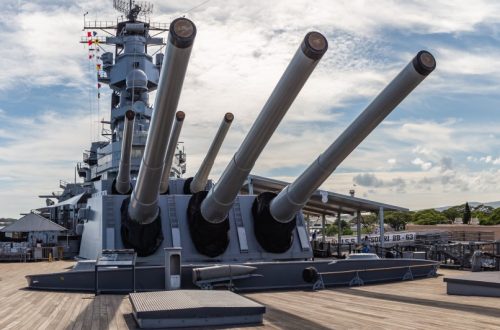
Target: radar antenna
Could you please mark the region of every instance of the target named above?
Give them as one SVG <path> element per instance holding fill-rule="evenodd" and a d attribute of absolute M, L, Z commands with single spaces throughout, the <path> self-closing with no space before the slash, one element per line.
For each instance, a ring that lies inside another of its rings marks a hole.
<path fill-rule="evenodd" d="M 144 15 L 152 14 L 153 10 L 153 4 L 145 1 L 123 0 L 113 0 L 113 7 L 117 10 L 125 14 L 127 18 L 131 21 L 135 22 L 140 12 Z"/>

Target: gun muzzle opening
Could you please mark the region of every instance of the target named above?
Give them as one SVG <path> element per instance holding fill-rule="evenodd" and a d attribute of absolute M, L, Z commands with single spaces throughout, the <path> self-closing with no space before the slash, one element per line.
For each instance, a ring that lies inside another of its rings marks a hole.
<path fill-rule="evenodd" d="M 303 43 L 301 44 L 301 48 L 304 54 L 311 59 L 316 60 L 320 59 L 327 50 L 328 48 L 328 43 L 326 39 L 323 35 L 318 32 L 313 31 L 308 33 L 305 37 Z"/>
<path fill-rule="evenodd" d="M 170 28 L 170 34 L 171 38 L 169 39 L 173 45 L 179 48 L 185 48 L 189 47 L 193 44 L 196 34 L 196 28 L 193 22 L 188 19 L 184 18 L 177 18 L 171 23 Z"/>
<path fill-rule="evenodd" d="M 234 117 L 235 116 L 231 113 L 229 112 L 225 114 L 224 118 L 225 122 L 230 123 L 233 121 Z"/>
<path fill-rule="evenodd" d="M 125 115 L 128 120 L 134 120 L 135 116 L 135 112 L 133 110 L 130 110 L 126 111 Z"/>
<path fill-rule="evenodd" d="M 425 76 L 429 74 L 435 69 L 436 65 L 436 61 L 434 57 L 430 52 L 423 50 L 419 52 L 418 52 L 416 56 L 414 58 L 412 62 L 414 67 L 417 72 Z"/>
<path fill-rule="evenodd" d="M 185 118 L 185 113 L 182 111 L 177 111 L 176 114 L 176 120 L 181 121 L 183 121 Z"/>

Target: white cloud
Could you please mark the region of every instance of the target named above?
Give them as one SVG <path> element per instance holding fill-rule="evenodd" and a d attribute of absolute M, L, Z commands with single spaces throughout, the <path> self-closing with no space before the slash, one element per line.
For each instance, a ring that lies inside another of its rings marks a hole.
<path fill-rule="evenodd" d="M 485 155 L 487 156 L 476 157 L 472 156 L 468 156 L 467 159 L 467 161 L 475 163 L 482 163 L 486 164 L 499 165 L 500 163 L 500 157 L 495 157 L 491 155 Z"/>
<path fill-rule="evenodd" d="M 449 170 L 443 173 L 439 171 L 421 172 L 378 172 L 367 174 L 341 173 L 334 174 L 334 178 L 328 180 L 322 189 L 333 189 L 346 193 L 353 182 L 357 184 L 356 194 L 361 196 L 395 205 L 405 206 L 411 209 L 418 209 L 450 205 L 454 205 L 468 201 L 498 201 L 498 186 L 500 182 L 500 170 L 490 170 L 472 171 L 461 168 L 457 170 Z M 397 190 L 396 180 L 400 180 L 399 187 L 405 188 Z M 369 180 L 361 180 L 363 184 L 358 184 L 361 177 Z"/>
<path fill-rule="evenodd" d="M 362 109 L 358 104 L 367 104 L 414 55 L 406 49 L 394 49 L 405 43 L 391 39 L 391 32 L 396 31 L 399 36 L 422 36 L 435 33 L 453 34 L 459 40 L 461 35 L 476 32 L 486 25 L 494 30 L 500 15 L 500 5 L 488 1 L 464 2 L 433 1 L 432 5 L 425 1 L 334 2 L 325 0 L 313 1 L 211 1 L 187 14 L 199 27 L 179 107 L 186 112 L 186 120 L 181 137 L 188 153 L 188 175 L 194 174 L 224 113 L 231 110 L 235 115 L 235 120 L 215 165 L 212 176 L 217 178 L 238 147 L 297 48 L 306 31 L 315 29 L 327 34 L 330 48 L 301 92 L 256 164 L 255 173 L 263 174 L 278 168 L 289 169 L 280 179 L 291 180 L 323 151 Z M 458 117 L 454 119 L 440 118 L 438 108 L 432 121 L 418 116 L 386 121 L 349 156 L 324 186 L 347 194 L 356 175 L 372 172 L 381 183 L 373 196 L 387 202 L 411 206 L 421 200 L 421 204 L 435 202 L 439 192 L 446 191 L 446 198 L 461 195 L 454 188 L 465 187 L 485 198 L 493 196 L 490 187 L 496 184 L 492 165 L 498 165 L 500 158 L 494 158 L 500 148 L 500 141 L 496 138 L 500 118 L 488 118 L 488 126 L 478 122 L 463 124 Z M 33 2 L 20 0 L 16 6 L 7 7 L 0 27 L 2 33 L 0 93 L 7 98 L 9 90 L 26 91 L 24 98 L 30 99 L 29 91 L 34 86 L 66 86 L 79 91 L 89 81 L 86 48 L 78 43 L 84 11 L 89 11 L 88 19 L 114 20 L 118 15 L 107 1 L 53 1 Z M 10 215 L 38 206 L 36 195 L 57 188 L 57 180 L 72 177 L 73 167 L 90 141 L 84 104 L 71 115 L 60 116 L 61 110 L 53 107 L 48 96 L 46 115 L 25 116 L 0 127 L 0 158 L 1 181 L 10 185 L 0 189 L 0 196 L 8 205 Z M 444 97 L 467 90 L 480 94 L 500 88 L 499 51 L 494 45 L 473 49 L 440 45 L 437 37 L 431 46 L 438 60 L 438 70 L 402 105 L 407 109 L 431 108 L 433 104 L 424 104 L 419 90 L 424 89 L 432 96 Z M 197 0 L 169 3 L 154 0 L 155 11 L 151 21 L 166 22 L 201 3 Z M 470 155 L 467 161 L 490 166 L 469 174 L 466 168 L 452 169 L 442 162 L 443 157 L 463 154 Z M 474 87 L 468 81 L 470 75 L 482 75 L 493 80 Z M 421 46 L 407 38 L 408 49 Z M 490 161 L 480 161 L 481 155 L 491 155 Z M 0 110 L 1 119 L 7 118 L 7 111 Z M 361 195 L 369 190 L 359 186 Z"/>
<path fill-rule="evenodd" d="M 62 10 L 58 10 L 51 12 L 23 12 L 8 18 L 6 23 L 18 29 L 14 31 L 6 31 L 2 33 L 3 44 L 9 46 L 0 48 L 0 56 L 2 60 L 2 76 L 10 78 L 0 80 L 0 90 L 23 89 L 28 93 L 32 85 L 41 86 L 64 85 L 76 86 L 84 79 L 85 69 L 82 64 L 82 47 L 77 44 L 82 29 L 74 25 L 80 17 Z"/>
<path fill-rule="evenodd" d="M 498 49 L 492 47 L 488 49 L 476 49 L 470 50 L 471 49 L 462 50 L 464 49 L 439 48 L 440 64 L 439 71 L 447 73 L 469 75 L 500 75 L 500 61 L 499 57 L 500 53 Z"/>
<path fill-rule="evenodd" d="M 74 168 L 77 162 L 81 161 L 83 151 L 89 145 L 88 122 L 82 112 L 68 116 L 64 116 L 51 112 L 32 118 L 25 118 L 21 119 L 4 116 L 2 120 L 9 128 L 5 130 L 10 139 L 0 145 L 0 178 L 3 182 L 0 191 L 0 200 L 2 200 L 2 216 L 16 217 L 20 212 L 25 212 L 41 206 L 42 202 L 37 196 L 41 194 L 48 194 L 59 189 L 59 179 L 73 181 L 74 173 Z"/>
<path fill-rule="evenodd" d="M 491 155 L 487 155 L 489 156 L 482 157 L 481 156 L 480 161 L 487 163 L 491 163 L 493 159 Z"/>
<path fill-rule="evenodd" d="M 419 166 L 425 163 L 424 162 L 424 161 L 419 158 L 417 158 L 413 160 L 412 163 L 412 164 L 416 165 L 420 165 Z"/>
<path fill-rule="evenodd" d="M 431 162 L 426 162 L 419 158 L 415 158 L 411 163 L 415 165 L 420 166 L 420 168 L 424 171 L 426 171 L 433 167 Z"/>
<path fill-rule="evenodd" d="M 194 13 L 197 16 L 208 13 L 216 19 L 226 21 L 236 18 L 240 21 L 246 21 L 251 17 L 258 22 L 272 21 L 274 25 L 281 28 L 286 27 L 318 26 L 325 22 L 334 27 L 343 29 L 364 35 L 372 35 L 387 27 L 408 29 L 420 33 L 450 33 L 473 31 L 478 24 L 485 22 L 495 22 L 499 17 L 499 5 L 488 1 L 476 1 L 472 7 L 467 1 L 456 1 L 452 3 L 445 1 L 434 1 L 431 6 L 427 1 L 402 2 L 398 1 L 380 1 L 367 3 L 363 1 L 333 2 L 326 0 L 319 0 L 312 3 L 305 1 L 276 1 L 272 2 L 262 0 L 250 2 L 234 1 L 229 3 L 221 1 L 213 1 Z M 291 21 L 294 25 L 290 26 Z"/>

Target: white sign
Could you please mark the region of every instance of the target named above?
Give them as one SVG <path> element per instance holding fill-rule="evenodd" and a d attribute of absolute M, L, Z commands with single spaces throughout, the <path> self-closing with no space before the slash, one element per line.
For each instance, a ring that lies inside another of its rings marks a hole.
<path fill-rule="evenodd" d="M 384 243 L 391 243 L 395 244 L 404 242 L 408 242 L 415 241 L 416 237 L 416 232 L 401 232 L 399 233 L 386 233 L 384 236 Z M 357 236 L 341 236 L 342 244 L 357 244 Z M 361 238 L 363 240 L 365 236 L 368 236 L 372 244 L 378 244 L 380 239 L 379 235 L 369 234 L 371 235 L 362 235 Z M 329 237 L 328 241 L 332 243 L 337 243 L 337 237 Z"/>

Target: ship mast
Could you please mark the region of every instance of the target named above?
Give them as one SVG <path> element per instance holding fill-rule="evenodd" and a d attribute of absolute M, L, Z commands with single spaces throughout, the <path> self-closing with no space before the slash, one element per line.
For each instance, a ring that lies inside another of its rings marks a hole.
<path fill-rule="evenodd" d="M 99 177 L 113 180 L 117 177 L 121 154 L 131 154 L 131 164 L 130 169 L 132 178 L 137 175 L 146 140 L 153 109 L 149 99 L 149 93 L 157 89 L 159 81 L 159 75 L 163 62 L 163 55 L 162 51 L 165 45 L 164 37 L 159 36 L 168 30 L 168 24 L 150 22 L 147 16 L 153 13 L 153 5 L 145 1 L 123 0 L 113 0 L 113 5 L 116 10 L 124 14 L 122 20 L 110 21 L 85 21 L 83 30 L 87 33 L 79 42 L 89 44 L 89 60 L 93 60 L 96 64 L 97 74 L 98 97 L 100 97 L 100 87 L 107 84 L 112 91 L 110 106 L 110 119 L 100 123 L 109 125 L 109 131 L 102 134 L 111 136 L 110 141 L 101 141 L 93 142 L 84 160 L 85 165 L 80 164 L 78 170 L 81 177 L 85 177 L 85 181 L 94 180 Z M 126 124 L 126 115 L 127 111 L 133 111 L 135 117 L 130 148 L 129 152 L 123 152 L 124 131 Z M 184 167 L 185 155 L 179 150 L 173 173 L 185 173 Z M 114 51 L 107 51 L 106 46 L 114 46 Z M 152 47 L 157 47 L 150 55 L 148 51 Z M 96 31 L 101 31 L 103 35 L 99 35 Z M 156 31 L 152 36 L 150 31 Z"/>

